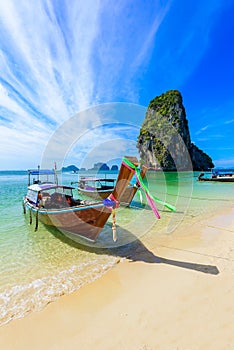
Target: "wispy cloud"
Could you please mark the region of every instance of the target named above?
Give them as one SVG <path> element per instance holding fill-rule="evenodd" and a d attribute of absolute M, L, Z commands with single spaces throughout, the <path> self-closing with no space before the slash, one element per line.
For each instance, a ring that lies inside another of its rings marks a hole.
<path fill-rule="evenodd" d="M 229 124 L 234 123 L 234 119 L 232 119 L 224 122 L 225 124 Z"/>
<path fill-rule="evenodd" d="M 17 0 L 10 0 L 6 2 L 0 2 L 0 29 L 1 33 L 0 50 L 0 103 L 1 107 L 0 130 L 1 147 L 8 155 L 8 163 L 14 162 L 11 167 L 15 166 L 16 155 L 23 148 L 30 157 L 31 161 L 40 156 L 41 146 L 59 125 L 77 112 L 96 103 L 114 101 L 123 96 L 129 101 L 137 102 L 138 91 L 130 82 L 136 72 L 144 62 L 151 47 L 153 40 L 161 21 L 166 13 L 167 5 L 160 7 L 160 2 L 156 3 L 157 16 L 146 25 L 138 29 L 138 21 L 142 14 L 142 7 L 134 3 L 118 2 L 112 5 L 107 1 L 100 2 L 88 0 L 84 2 L 70 1 L 53 2 L 36 0 L 32 3 L 22 0 L 19 7 Z M 21 145 L 16 153 L 10 153 L 11 146 L 16 138 Z M 38 146 L 32 152 L 32 146 L 38 138 Z M 150 6 L 146 6 L 146 11 L 150 11 Z M 94 125 L 98 120 L 92 120 Z M 14 129 L 13 136 L 10 128 Z"/>
<path fill-rule="evenodd" d="M 211 6 L 201 1 L 194 6 L 192 12 L 188 2 L 179 5 L 171 0 L 150 0 L 146 2 L 138 0 L 121 0 L 116 2 L 93 0 L 80 1 L 72 0 L 51 1 L 45 0 L 23 1 L 9 0 L 0 2 L 0 128 L 1 168 L 31 167 L 36 159 L 40 159 L 50 139 L 58 129 L 78 112 L 102 103 L 119 101 L 123 102 L 140 103 L 140 92 L 152 89 L 152 95 L 157 88 L 163 91 L 165 86 L 177 86 L 186 80 L 196 68 L 209 40 L 209 31 L 222 1 L 217 1 Z M 105 115 L 83 113 L 73 131 L 72 137 L 105 122 Z M 52 148 L 63 149 L 62 154 L 65 147 L 57 139 Z M 176 12 L 180 18 L 186 18 L 182 26 L 178 26 Z M 118 120 L 118 116 L 114 115 L 106 121 Z M 22 161 L 22 150 L 25 155 Z M 199 41 L 199 50 L 196 48 Z"/>
<path fill-rule="evenodd" d="M 195 135 L 199 135 L 203 132 L 207 130 L 209 127 L 210 129 L 210 125 L 207 125 L 201 128 L 197 131 L 196 130 Z"/>
<path fill-rule="evenodd" d="M 96 96 L 101 102 L 105 98 L 110 101 L 114 101 L 119 100 L 137 103 L 139 99 L 139 88 L 137 80 L 145 70 L 150 59 L 154 46 L 157 33 L 166 15 L 169 10 L 171 1 L 155 1 L 143 2 L 139 1 L 120 1 L 116 2 L 102 1 L 96 40 L 94 46 L 94 54 L 93 67 L 96 73 L 95 86 Z"/>
<path fill-rule="evenodd" d="M 58 4 L 45 1 L 35 1 L 31 3 L 24 1 L 18 6 L 17 1 L 0 2 L 0 24 L 1 36 L 0 59 L 0 100 L 1 110 L 0 129 L 1 149 L 8 155 L 8 164 L 11 160 L 15 163 L 10 167 L 20 166 L 14 156 L 23 149 L 31 158 L 40 157 L 42 144 L 46 145 L 49 136 L 57 126 L 79 110 L 92 104 L 93 90 L 93 72 L 90 66 L 90 58 L 92 54 L 92 44 L 96 35 L 97 18 L 99 14 L 99 3 L 91 1 L 62 3 Z M 15 152 L 10 152 L 16 139 L 19 147 L 15 147 Z M 39 146 L 33 148 L 37 141 Z M 10 132 L 13 127 L 14 135 Z M 4 162 L 0 165 L 4 167 Z"/>
<path fill-rule="evenodd" d="M 57 123 L 62 121 L 80 109 L 90 105 L 92 96 L 93 76 L 89 66 L 92 49 L 92 43 L 95 37 L 98 12 L 97 2 L 87 2 L 83 3 L 71 2 L 60 7 L 56 7 L 55 3 L 36 1 L 30 4 L 26 1 L 22 1 L 19 7 L 16 1 L 8 1 L 7 3 L 1 2 L 0 9 L 2 23 L 1 30 L 2 52 L 1 68 L 5 73 L 3 78 L 7 82 L 13 98 L 17 95 L 24 96 L 25 100 L 37 110 Z M 89 26 L 85 23 L 89 17 Z M 92 11 L 89 10 L 92 5 Z"/>
<path fill-rule="evenodd" d="M 156 36 L 161 24 L 163 21 L 170 8 L 172 0 L 168 1 L 167 1 L 162 6 L 161 2 L 155 2 L 154 11 L 154 15 L 155 13 L 154 19 L 150 25 L 148 29 L 148 32 L 143 39 L 142 43 L 140 47 L 139 52 L 134 59 L 131 66 L 134 71 L 135 71 L 141 67 L 143 62 L 147 62 L 150 58 L 149 54 L 152 50 L 154 46 L 154 43 Z"/>

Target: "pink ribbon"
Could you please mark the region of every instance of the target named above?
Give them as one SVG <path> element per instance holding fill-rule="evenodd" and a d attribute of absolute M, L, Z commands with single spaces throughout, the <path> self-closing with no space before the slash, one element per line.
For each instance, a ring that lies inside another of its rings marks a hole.
<path fill-rule="evenodd" d="M 136 172 L 136 177 L 139 183 L 141 188 L 144 190 L 147 200 L 153 212 L 158 219 L 160 219 L 160 215 L 154 202 L 154 201 L 144 188 L 145 187 L 141 186 L 141 182 L 138 177 Z"/>

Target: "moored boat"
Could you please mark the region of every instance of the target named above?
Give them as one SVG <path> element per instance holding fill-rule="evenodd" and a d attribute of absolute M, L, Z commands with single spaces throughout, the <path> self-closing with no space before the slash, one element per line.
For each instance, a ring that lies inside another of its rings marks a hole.
<path fill-rule="evenodd" d="M 205 173 L 200 173 L 198 177 L 198 181 L 202 181 L 221 182 L 234 182 L 234 170 L 232 169 L 223 169 L 221 170 L 213 169 L 211 174 L 208 175 L 210 176 L 206 176 Z"/>
<path fill-rule="evenodd" d="M 78 192 L 83 195 L 91 197 L 95 199 L 104 199 L 106 198 L 113 192 L 115 184 L 115 179 L 100 178 L 94 177 L 81 177 L 78 182 Z M 74 182 L 70 183 L 74 185 Z"/>
<path fill-rule="evenodd" d="M 78 190 L 79 193 L 85 196 L 87 196 L 97 200 L 104 199 L 106 198 L 113 192 L 116 179 L 114 179 L 91 177 L 81 177 L 78 182 Z M 129 206 L 140 186 L 139 181 L 134 184 L 128 184 L 128 185 L 123 193 L 120 197 L 120 201 L 121 205 L 125 206 Z M 141 175 L 142 180 L 145 177 L 148 167 L 142 166 Z M 71 184 L 77 183 L 77 182 L 71 182 Z"/>
<path fill-rule="evenodd" d="M 75 200 L 73 196 L 73 186 L 58 185 L 56 180 L 52 183 L 47 181 L 42 182 L 39 176 L 46 174 L 46 175 L 53 174 L 53 171 L 47 170 L 29 170 L 29 181 L 27 193 L 23 200 L 24 211 L 29 210 L 30 214 L 30 221 L 32 221 L 32 214 L 34 214 L 36 221 L 36 225 L 35 229 L 37 229 L 39 221 L 48 226 L 55 227 L 63 233 L 71 238 L 71 236 L 80 236 L 92 241 L 96 241 L 102 229 L 113 211 L 119 204 L 119 200 L 127 187 L 135 172 L 135 168 L 139 165 L 136 157 L 125 157 L 125 160 L 130 161 L 133 167 L 126 166 L 126 162 L 122 162 L 116 183 L 112 193 L 107 198 L 100 202 Z M 36 175 L 37 179 L 30 183 L 30 175 Z M 115 225 L 113 220 L 113 238 L 116 239 L 115 232 Z"/>

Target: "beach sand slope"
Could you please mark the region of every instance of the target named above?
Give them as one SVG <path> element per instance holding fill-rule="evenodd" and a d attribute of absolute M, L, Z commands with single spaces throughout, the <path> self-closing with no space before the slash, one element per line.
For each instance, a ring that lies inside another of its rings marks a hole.
<path fill-rule="evenodd" d="M 140 242 L 133 244 L 132 254 L 126 259 L 122 259 L 120 263 L 99 279 L 83 287 L 75 293 L 63 297 L 47 306 L 43 311 L 31 313 L 25 318 L 13 321 L 0 328 L 0 348 L 6 350 L 28 349 L 39 350 L 43 349 L 58 350 L 62 349 L 129 350 L 233 350 L 234 340 L 234 209 L 221 215 L 199 220 L 194 219 L 192 225 L 182 225 L 171 235 L 158 237 L 153 231 Z"/>

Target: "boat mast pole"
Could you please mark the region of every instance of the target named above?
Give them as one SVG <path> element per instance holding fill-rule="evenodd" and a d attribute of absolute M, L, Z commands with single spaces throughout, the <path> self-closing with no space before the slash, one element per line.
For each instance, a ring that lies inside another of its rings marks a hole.
<path fill-rule="evenodd" d="M 30 170 L 28 170 L 28 186 L 30 186 Z"/>
<path fill-rule="evenodd" d="M 56 184 L 57 185 L 58 185 L 58 181 L 57 172 L 56 173 L 57 169 L 57 166 L 55 161 L 54 164 L 54 181 Z"/>
<path fill-rule="evenodd" d="M 39 176 L 40 172 L 40 165 L 38 165 L 38 173 L 37 180 L 39 184 L 40 174 Z"/>

